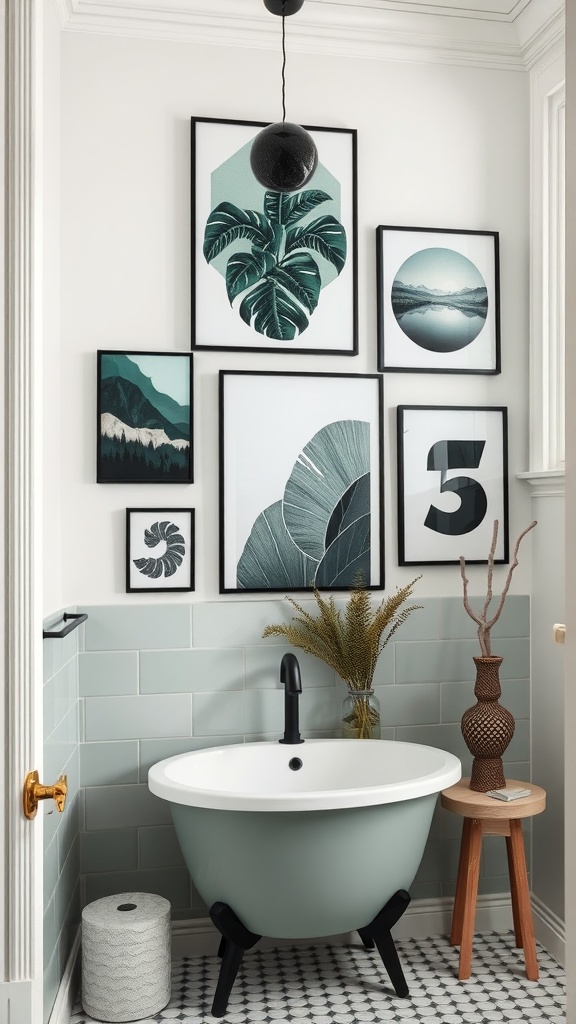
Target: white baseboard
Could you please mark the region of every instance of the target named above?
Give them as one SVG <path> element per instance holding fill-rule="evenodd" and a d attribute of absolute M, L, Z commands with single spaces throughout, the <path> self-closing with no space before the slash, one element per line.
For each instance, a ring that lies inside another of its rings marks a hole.
<path fill-rule="evenodd" d="M 532 894 L 531 899 L 535 934 L 537 941 L 543 945 L 558 962 L 561 966 L 565 967 L 565 949 L 566 943 L 564 922 L 555 914 L 537 897 Z"/>
<path fill-rule="evenodd" d="M 70 952 L 60 984 L 55 1002 L 47 1024 L 69 1024 L 72 1011 L 80 986 L 80 968 L 81 964 L 80 951 L 80 944 L 81 932 L 79 927 Z"/>
<path fill-rule="evenodd" d="M 396 939 L 419 938 L 450 933 L 453 898 L 438 898 L 427 900 L 414 900 L 392 931 Z M 185 956 L 212 955 L 217 952 L 220 935 L 208 917 L 173 922 L 172 947 L 174 957 Z M 508 893 L 478 897 L 475 930 L 479 932 L 502 932 L 512 928 L 512 917 L 510 899 Z M 288 945 L 312 945 L 317 939 L 292 940 L 263 938 L 257 948 L 262 949 Z M 321 942 L 328 944 L 353 944 L 360 941 L 356 932 L 336 936 L 322 937 Z"/>

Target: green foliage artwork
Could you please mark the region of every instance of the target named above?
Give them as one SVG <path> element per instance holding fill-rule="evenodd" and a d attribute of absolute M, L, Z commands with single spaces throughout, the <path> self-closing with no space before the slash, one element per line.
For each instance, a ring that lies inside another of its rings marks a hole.
<path fill-rule="evenodd" d="M 242 209 L 230 202 L 221 202 L 212 211 L 206 224 L 202 253 L 209 264 L 226 253 L 225 284 L 230 305 L 239 300 L 238 312 L 243 321 L 261 335 L 279 341 L 290 341 L 305 331 L 318 304 L 320 292 L 326 282 L 323 278 L 322 269 L 327 264 L 337 276 L 346 264 L 347 246 L 346 233 L 342 224 L 331 214 L 316 215 L 317 208 L 333 199 L 328 193 L 320 189 L 310 189 L 295 193 L 264 192 L 263 210 Z"/>
<path fill-rule="evenodd" d="M 305 446 L 295 462 L 281 498 L 262 511 L 255 521 L 237 565 L 237 584 L 239 589 L 306 589 L 313 585 L 321 589 L 351 587 L 359 576 L 367 580 L 371 578 L 370 485 L 370 423 L 359 420 L 342 420 L 329 423 L 318 431 Z"/>

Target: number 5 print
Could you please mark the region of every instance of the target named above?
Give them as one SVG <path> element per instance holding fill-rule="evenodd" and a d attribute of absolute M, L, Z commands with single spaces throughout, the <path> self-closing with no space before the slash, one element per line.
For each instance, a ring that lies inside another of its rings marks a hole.
<path fill-rule="evenodd" d="M 440 493 L 453 492 L 460 498 L 461 503 L 459 508 L 449 513 L 431 505 L 424 521 L 425 526 L 438 533 L 453 536 L 469 533 L 477 528 L 484 519 L 487 509 L 487 498 L 485 490 L 479 482 L 467 476 L 458 476 L 446 480 L 447 470 L 470 468 L 478 469 L 486 442 L 485 440 L 459 440 L 450 439 L 435 442 L 428 452 L 427 467 L 428 471 L 440 471 Z"/>
<path fill-rule="evenodd" d="M 497 518 L 501 526 L 494 562 L 507 563 L 509 557 L 508 528 L 507 408 L 499 406 L 456 406 L 406 405 L 397 407 L 398 469 L 398 565 L 439 565 L 458 564 L 461 555 L 469 563 L 486 564 L 491 541 L 493 522 Z"/>

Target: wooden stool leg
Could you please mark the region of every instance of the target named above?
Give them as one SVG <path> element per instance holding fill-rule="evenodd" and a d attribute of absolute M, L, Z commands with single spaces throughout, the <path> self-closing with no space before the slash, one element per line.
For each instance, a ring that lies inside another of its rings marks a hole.
<path fill-rule="evenodd" d="M 527 978 L 534 981 L 538 980 L 539 974 L 530 902 L 521 819 L 512 819 L 510 823 L 510 837 L 506 837 L 509 850 L 509 861 L 511 873 L 511 886 L 515 887 L 517 904 L 518 927 L 524 954 Z"/>
<path fill-rule="evenodd" d="M 477 894 L 482 841 L 482 822 L 477 819 L 470 819 L 470 824 L 467 855 L 462 886 L 463 909 L 462 914 L 462 930 L 458 976 L 460 980 L 465 980 L 470 977 Z"/>
<path fill-rule="evenodd" d="M 506 837 L 506 844 L 511 896 L 511 900 L 515 938 L 515 944 L 517 948 L 522 948 L 523 942 L 520 924 L 520 920 L 518 896 L 518 892 L 512 854 L 512 847 L 510 834 Z"/>
<path fill-rule="evenodd" d="M 462 938 L 462 929 L 465 899 L 465 881 L 469 856 L 470 836 L 471 819 L 464 817 L 462 825 L 462 832 L 454 903 L 453 907 L 452 926 L 450 937 L 450 945 L 460 945 Z"/>

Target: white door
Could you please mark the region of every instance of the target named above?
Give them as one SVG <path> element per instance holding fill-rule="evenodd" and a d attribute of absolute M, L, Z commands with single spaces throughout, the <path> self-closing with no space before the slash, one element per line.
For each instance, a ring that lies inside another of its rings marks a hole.
<path fill-rule="evenodd" d="M 6 43 L 0 61 L 7 61 L 2 83 L 7 121 L 3 135 L 5 152 L 0 173 L 4 178 L 2 195 L 5 236 L 2 277 L 6 358 L 0 370 L 2 376 L 4 455 L 0 528 L 3 539 L 3 591 L 0 597 L 0 655 L 5 669 L 1 684 L 5 694 L 2 722 L 5 756 L 0 772 L 4 810 L 0 864 L 4 881 L 0 898 L 1 919 L 7 924 L 0 939 L 0 967 L 4 967 L 0 989 L 0 1024 L 38 1024 L 43 1020 L 42 991 L 43 972 L 42 955 L 43 896 L 42 891 L 42 815 L 29 822 L 22 811 L 22 790 L 25 774 L 34 767 L 42 772 L 42 617 L 40 600 L 42 554 L 39 536 L 41 489 L 41 373 L 40 202 L 41 135 L 39 89 L 41 61 L 41 0 L 0 0 L 0 15 Z"/>

